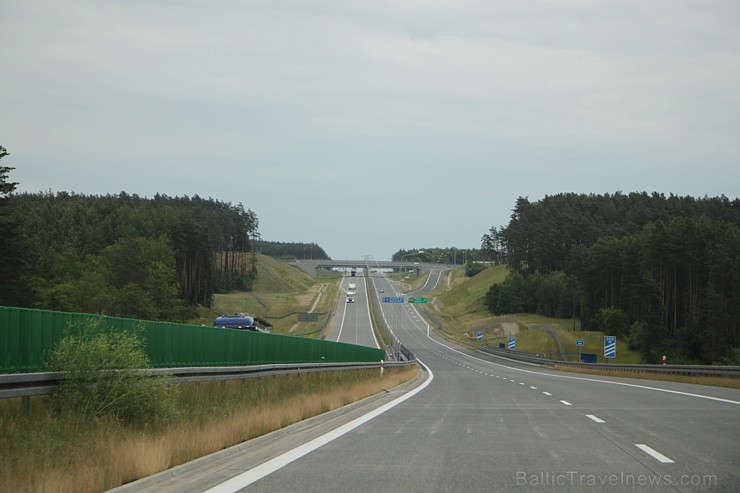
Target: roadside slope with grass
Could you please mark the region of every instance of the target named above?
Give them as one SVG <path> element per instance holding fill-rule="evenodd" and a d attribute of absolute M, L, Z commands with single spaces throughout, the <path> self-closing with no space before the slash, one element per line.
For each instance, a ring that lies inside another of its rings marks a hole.
<path fill-rule="evenodd" d="M 129 425 L 109 415 L 86 420 L 54 413 L 47 397 L 33 399 L 29 412 L 24 412 L 19 399 L 0 399 L 0 491 L 15 492 L 93 493 L 106 490 L 156 473 L 289 425 L 393 388 L 417 376 L 418 366 L 387 368 L 382 380 L 377 370 L 367 370 L 313 373 L 272 378 L 180 385 L 177 394 L 177 414 L 163 422 Z"/>
<path fill-rule="evenodd" d="M 334 307 L 338 294 L 341 274 L 322 270 L 318 278 L 313 278 L 297 267 L 265 255 L 257 255 L 257 277 L 252 292 L 235 291 L 230 293 L 214 295 L 212 310 L 202 309 L 197 320 L 190 323 L 211 325 L 214 318 L 220 314 L 248 313 L 249 315 L 263 318 L 273 324 L 271 331 L 275 333 L 315 337 L 319 337 L 326 316 Z M 311 312 L 319 314 L 319 322 L 297 322 L 297 312 Z"/>
<path fill-rule="evenodd" d="M 503 282 L 508 272 L 507 267 L 501 266 L 488 267 L 471 278 L 465 277 L 464 266 L 445 274 L 452 277 L 441 282 L 437 288 L 429 293 L 430 303 L 428 309 L 432 316 L 440 321 L 445 335 L 453 340 L 470 345 L 481 345 L 486 344 L 493 346 L 506 342 L 510 336 L 516 337 L 517 350 L 542 354 L 560 360 L 558 345 L 549 330 L 553 329 L 557 334 L 568 360 L 578 361 L 579 348 L 576 344 L 576 339 L 585 339 L 585 346 L 581 349 L 585 353 L 595 353 L 599 355 L 599 360 L 603 362 L 603 333 L 594 331 L 581 331 L 579 323 L 569 319 L 557 319 L 534 314 L 506 314 L 494 315 L 488 309 L 485 303 L 485 295 L 492 284 Z M 618 340 L 618 350 L 616 359 L 611 360 L 612 363 L 640 363 L 640 355 L 628 349 L 626 341 Z M 476 332 L 483 332 L 483 342 L 476 342 Z"/>
<path fill-rule="evenodd" d="M 509 336 L 516 337 L 516 350 L 542 354 L 552 359 L 560 359 L 557 344 L 549 329 L 555 330 L 569 362 L 579 360 L 579 352 L 597 354 L 599 363 L 606 363 L 603 353 L 604 333 L 597 331 L 582 331 L 578 322 L 571 319 L 557 319 L 534 314 L 513 314 L 495 315 L 490 313 L 484 303 L 486 293 L 492 284 L 503 282 L 508 272 L 504 265 L 487 268 L 471 278 L 465 277 L 464 267 L 450 271 L 436 289 L 427 294 L 430 302 L 427 309 L 442 325 L 442 335 L 451 340 L 470 346 L 480 346 L 484 344 L 495 347 L 508 341 Z M 740 380 L 718 377 L 701 377 L 644 373 L 629 373 L 629 378 L 657 380 L 734 388 L 740 388 Z M 611 359 L 610 363 L 623 364 L 638 364 L 642 362 L 639 353 L 629 350 L 626 340 L 617 338 L 617 358 Z M 578 373 L 626 377 L 622 372 L 561 367 L 560 370 Z M 476 341 L 477 331 L 483 332 L 483 342 Z M 584 347 L 576 346 L 576 339 L 584 339 Z"/>

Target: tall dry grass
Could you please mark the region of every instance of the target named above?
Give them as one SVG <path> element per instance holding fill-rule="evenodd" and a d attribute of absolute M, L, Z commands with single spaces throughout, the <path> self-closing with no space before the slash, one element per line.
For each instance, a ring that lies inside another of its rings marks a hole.
<path fill-rule="evenodd" d="M 57 416 L 48 409 L 43 399 L 34 399 L 29 415 L 23 413 L 18 402 L 0 401 L 0 491 L 57 493 L 100 492 L 172 467 L 392 388 L 416 376 L 418 368 L 386 368 L 384 379 L 380 379 L 378 370 L 331 372 L 220 383 L 190 384 L 180 386 L 179 417 L 169 422 L 135 428 L 125 426 L 111 419 L 104 419 L 88 422 Z"/>

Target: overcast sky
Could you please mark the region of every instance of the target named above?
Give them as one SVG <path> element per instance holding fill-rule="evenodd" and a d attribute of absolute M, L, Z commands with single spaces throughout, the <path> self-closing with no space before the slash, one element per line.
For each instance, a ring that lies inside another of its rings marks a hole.
<path fill-rule="evenodd" d="M 308 0 L 0 0 L 0 144 L 11 153 L 1 164 L 17 168 L 9 176 L 21 192 L 62 191 L 101 195 L 123 191 L 149 197 L 156 193 L 208 197 L 246 206 L 256 212 L 264 240 L 317 243 L 334 259 L 356 259 L 368 254 L 383 261 L 400 248 L 446 247 L 477 248 L 489 227 L 507 224 L 517 197 L 528 196 L 532 201 L 561 192 L 604 193 L 640 191 L 736 198 L 740 195 L 740 3 L 736 0 L 396 0 L 392 1 Z"/>

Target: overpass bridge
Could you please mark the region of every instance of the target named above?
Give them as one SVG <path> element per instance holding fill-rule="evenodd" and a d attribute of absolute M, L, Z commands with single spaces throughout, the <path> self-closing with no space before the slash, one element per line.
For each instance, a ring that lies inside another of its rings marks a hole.
<path fill-rule="evenodd" d="M 395 272 L 409 270 L 414 270 L 418 273 L 425 272 L 437 268 L 445 268 L 445 265 L 421 262 L 414 262 L 413 260 L 401 261 L 381 261 L 369 259 L 361 260 L 297 260 L 288 262 L 300 268 L 312 276 L 317 277 L 321 269 L 355 269 L 368 271 L 377 270 L 391 270 Z"/>

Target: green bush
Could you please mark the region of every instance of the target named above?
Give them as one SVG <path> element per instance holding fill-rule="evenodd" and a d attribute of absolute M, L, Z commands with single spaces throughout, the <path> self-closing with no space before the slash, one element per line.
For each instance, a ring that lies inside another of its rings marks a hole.
<path fill-rule="evenodd" d="M 627 314 L 622 310 L 612 307 L 608 308 L 603 308 L 599 309 L 594 319 L 596 330 L 603 332 L 605 334 L 613 335 L 621 338 L 626 336 L 629 334 L 630 326 L 630 321 Z"/>
<path fill-rule="evenodd" d="M 176 388 L 167 383 L 165 376 L 151 377 L 140 371 L 150 366 L 144 347 L 145 340 L 137 333 L 113 330 L 102 327 L 99 321 L 93 320 L 82 326 L 71 327 L 49 356 L 47 366 L 50 371 L 65 372 L 58 391 L 52 395 L 51 402 L 56 410 L 64 414 L 77 416 L 83 419 L 111 416 L 124 422 L 136 422 L 145 423 L 154 420 L 167 418 L 174 414 L 176 407 Z"/>
<path fill-rule="evenodd" d="M 465 264 L 465 277 L 473 277 L 487 268 L 485 265 L 481 263 L 473 262 L 470 261 Z"/>

